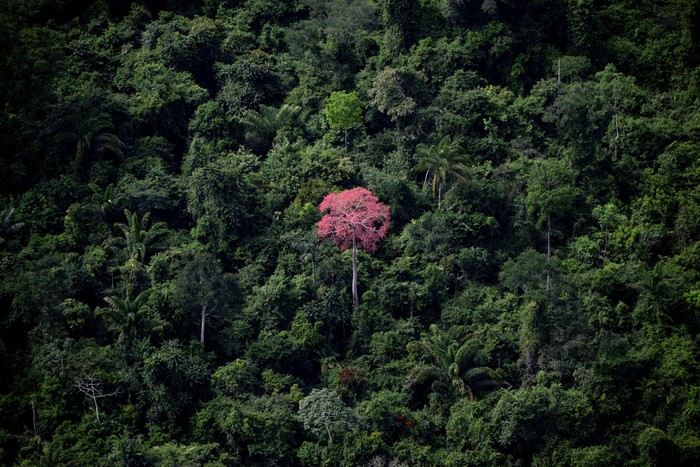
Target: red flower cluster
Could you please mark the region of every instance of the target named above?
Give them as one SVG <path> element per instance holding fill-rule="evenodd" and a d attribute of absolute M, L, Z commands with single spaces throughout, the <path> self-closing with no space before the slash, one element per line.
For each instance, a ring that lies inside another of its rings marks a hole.
<path fill-rule="evenodd" d="M 318 237 L 323 238 L 330 237 L 339 248 L 344 251 L 352 246 L 355 239 L 357 247 L 367 252 L 373 252 L 376 248 L 378 242 L 386 235 L 389 225 L 389 208 L 380 202 L 372 192 L 362 187 L 358 187 L 338 193 L 329 193 L 323 200 L 319 208 L 321 212 L 328 212 L 318 224 Z"/>
<path fill-rule="evenodd" d="M 398 415 L 394 417 L 400 425 L 399 429 L 402 436 L 406 436 L 410 430 L 410 429 L 414 427 L 416 423 L 412 418 L 402 415 Z"/>
<path fill-rule="evenodd" d="M 353 387 L 365 380 L 365 375 L 359 369 L 355 368 L 344 368 L 339 374 L 341 384 L 349 388 Z"/>

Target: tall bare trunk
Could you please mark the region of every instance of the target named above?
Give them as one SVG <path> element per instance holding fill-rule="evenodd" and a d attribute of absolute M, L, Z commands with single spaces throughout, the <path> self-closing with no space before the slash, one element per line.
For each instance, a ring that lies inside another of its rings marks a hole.
<path fill-rule="evenodd" d="M 200 339 L 201 347 L 204 348 L 205 334 L 205 329 L 206 313 L 207 305 L 202 303 L 201 308 L 201 318 Z"/>
<path fill-rule="evenodd" d="M 32 417 L 33 431 L 36 436 L 37 434 L 37 430 L 36 413 L 34 400 L 32 400 L 31 403 L 32 413 Z"/>
<path fill-rule="evenodd" d="M 550 267 L 551 251 L 551 216 L 548 215 L 547 220 L 547 260 L 546 283 L 546 291 L 550 292 L 551 288 L 551 271 Z"/>
<path fill-rule="evenodd" d="M 312 256 L 311 260 L 312 264 L 312 284 L 315 289 L 316 286 L 316 275 L 315 260 Z"/>
<path fill-rule="evenodd" d="M 357 252 L 356 239 L 353 235 L 353 241 L 352 258 L 353 268 L 352 287 L 353 303 L 356 308 L 359 304 L 359 298 L 357 288 L 358 277 L 357 268 Z"/>
<path fill-rule="evenodd" d="M 95 408 L 97 422 L 98 422 L 99 425 L 101 423 L 100 419 L 98 406 L 97 401 L 97 399 L 95 395 L 94 395 L 92 396 Z"/>
<path fill-rule="evenodd" d="M 561 59 L 559 56 L 558 61 L 557 82 L 557 92 L 559 92 L 559 90 L 561 82 Z"/>
<path fill-rule="evenodd" d="M 615 110 L 615 117 L 614 115 L 615 121 L 615 135 L 614 156 L 615 160 L 617 160 L 618 156 L 618 146 L 620 134 L 619 129 L 619 122 L 617 108 L 617 101 L 614 106 Z"/>
<path fill-rule="evenodd" d="M 534 378 L 535 374 L 536 362 L 536 352 L 534 346 L 531 345 L 524 348 L 522 353 L 522 357 L 524 365 L 524 381 L 529 382 Z"/>

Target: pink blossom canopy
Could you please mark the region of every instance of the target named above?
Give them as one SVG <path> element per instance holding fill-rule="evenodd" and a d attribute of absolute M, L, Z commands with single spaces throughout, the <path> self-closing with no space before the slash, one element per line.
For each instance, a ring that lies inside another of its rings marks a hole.
<path fill-rule="evenodd" d="M 331 238 L 336 245 L 343 251 L 351 247 L 355 238 L 358 248 L 368 252 L 374 252 L 378 242 L 385 236 L 389 226 L 389 208 L 380 202 L 372 192 L 362 187 L 359 187 L 336 194 L 330 193 L 324 198 L 319 207 L 322 213 L 327 212 L 318 224 L 317 235 L 321 238 Z"/>

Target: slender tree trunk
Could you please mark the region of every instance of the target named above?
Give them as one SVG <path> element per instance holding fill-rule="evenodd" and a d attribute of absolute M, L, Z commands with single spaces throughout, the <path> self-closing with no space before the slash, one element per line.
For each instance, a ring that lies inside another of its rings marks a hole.
<path fill-rule="evenodd" d="M 31 401 L 32 415 L 33 431 L 36 436 L 37 434 L 36 413 L 35 409 L 35 405 L 34 400 Z"/>
<path fill-rule="evenodd" d="M 546 291 L 550 292 L 551 288 L 551 272 L 550 268 L 551 250 L 551 217 L 552 216 L 548 215 L 547 220 L 547 256 L 546 287 Z"/>
<path fill-rule="evenodd" d="M 559 90 L 561 82 L 561 59 L 559 56 L 558 61 L 558 66 L 557 85 L 557 92 L 559 92 Z"/>
<path fill-rule="evenodd" d="M 619 124 L 617 108 L 617 101 L 616 101 L 614 106 L 615 112 L 615 129 L 616 133 L 615 137 L 614 156 L 615 160 L 617 160 L 618 156 L 618 144 L 620 135 L 619 132 Z"/>
<path fill-rule="evenodd" d="M 344 136 L 345 150 L 345 154 L 347 157 L 348 151 L 348 130 L 346 127 Z"/>
<path fill-rule="evenodd" d="M 96 414 L 96 418 L 99 425 L 101 423 L 99 415 L 99 411 L 97 401 L 97 397 L 93 394 L 92 396 L 95 408 Z"/>
<path fill-rule="evenodd" d="M 356 239 L 354 235 L 353 237 L 352 258 L 353 268 L 352 287 L 353 303 L 356 308 L 359 304 L 359 298 L 357 288 L 358 277 L 357 268 L 357 254 Z"/>
<path fill-rule="evenodd" d="M 609 233 L 607 228 L 605 228 L 604 231 L 604 255 L 606 254 L 609 240 Z"/>
<path fill-rule="evenodd" d="M 539 312 L 538 305 L 534 302 L 530 302 L 521 312 L 521 326 L 520 331 L 522 347 L 523 377 L 523 386 L 529 386 L 534 382 L 537 371 L 537 346 L 538 342 L 537 325 L 537 315 Z"/>
<path fill-rule="evenodd" d="M 315 289 L 316 286 L 316 275 L 315 260 L 312 256 L 311 260 L 312 266 L 312 284 Z"/>
<path fill-rule="evenodd" d="M 205 333 L 205 329 L 206 313 L 207 305 L 202 303 L 201 308 L 201 320 L 200 337 L 200 341 L 202 349 L 204 349 Z"/>
<path fill-rule="evenodd" d="M 329 443 L 332 443 L 333 440 L 332 435 L 330 429 L 330 420 L 326 417 L 324 415 L 324 424 L 326 428 L 329 439 Z"/>

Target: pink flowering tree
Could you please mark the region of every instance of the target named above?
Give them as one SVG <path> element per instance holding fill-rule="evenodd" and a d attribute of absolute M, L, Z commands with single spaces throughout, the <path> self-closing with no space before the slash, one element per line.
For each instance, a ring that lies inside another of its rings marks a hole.
<path fill-rule="evenodd" d="M 319 223 L 317 233 L 320 238 L 330 238 L 343 252 L 352 246 L 352 258 L 353 268 L 352 289 L 354 307 L 360 304 L 357 289 L 357 249 L 359 248 L 367 252 L 374 252 L 378 243 L 386 234 L 389 226 L 389 208 L 380 202 L 372 192 L 361 187 L 337 193 L 328 193 L 319 206 L 320 211 L 325 214 Z"/>

